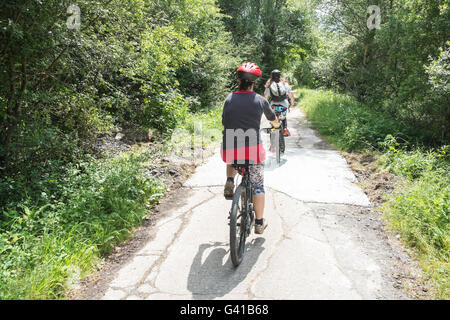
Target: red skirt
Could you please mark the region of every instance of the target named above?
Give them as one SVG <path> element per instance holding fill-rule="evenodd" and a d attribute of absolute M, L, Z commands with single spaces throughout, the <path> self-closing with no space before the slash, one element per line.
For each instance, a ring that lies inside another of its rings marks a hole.
<path fill-rule="evenodd" d="M 230 164 L 236 161 L 248 161 L 256 164 L 260 164 L 264 161 L 266 156 L 266 152 L 262 144 L 259 145 L 247 147 L 240 148 L 224 149 L 221 150 L 221 155 L 222 159 L 225 163 Z"/>

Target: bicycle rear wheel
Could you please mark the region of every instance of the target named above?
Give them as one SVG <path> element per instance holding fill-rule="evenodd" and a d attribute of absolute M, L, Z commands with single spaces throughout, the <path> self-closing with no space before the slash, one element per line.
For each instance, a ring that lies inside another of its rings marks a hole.
<path fill-rule="evenodd" d="M 248 210 L 246 195 L 244 196 L 240 196 L 244 185 L 240 184 L 237 188 L 235 192 L 231 209 L 230 214 L 230 254 L 232 262 L 235 267 L 239 266 L 242 261 L 245 249 L 245 244 L 247 235 L 246 228 L 247 218 L 246 220 L 247 214 L 246 210 Z"/>

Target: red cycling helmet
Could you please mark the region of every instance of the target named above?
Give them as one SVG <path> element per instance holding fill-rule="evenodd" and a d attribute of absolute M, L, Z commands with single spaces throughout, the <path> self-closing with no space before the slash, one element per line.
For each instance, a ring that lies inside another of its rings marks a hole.
<path fill-rule="evenodd" d="M 238 73 L 238 78 L 242 80 L 248 80 L 253 82 L 255 81 L 262 76 L 262 73 L 258 65 L 254 64 L 256 63 L 245 62 L 239 67 L 237 71 Z"/>

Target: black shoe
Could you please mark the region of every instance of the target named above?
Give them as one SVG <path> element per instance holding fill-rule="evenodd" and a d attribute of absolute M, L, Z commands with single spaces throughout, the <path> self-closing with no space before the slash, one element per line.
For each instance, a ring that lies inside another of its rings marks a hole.
<path fill-rule="evenodd" d="M 228 180 L 225 185 L 224 190 L 224 197 L 228 200 L 233 200 L 234 192 L 234 184 L 233 182 Z"/>

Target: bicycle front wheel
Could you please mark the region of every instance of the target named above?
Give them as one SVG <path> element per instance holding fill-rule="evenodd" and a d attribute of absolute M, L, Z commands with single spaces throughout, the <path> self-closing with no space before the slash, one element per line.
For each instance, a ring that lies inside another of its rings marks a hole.
<path fill-rule="evenodd" d="M 235 267 L 239 266 L 242 261 L 245 249 L 246 233 L 246 217 L 247 213 L 246 210 L 248 210 L 246 203 L 246 196 L 241 197 L 241 193 L 243 189 L 243 185 L 241 183 L 237 188 L 234 195 L 232 206 L 230 213 L 230 254 L 232 262 Z"/>

